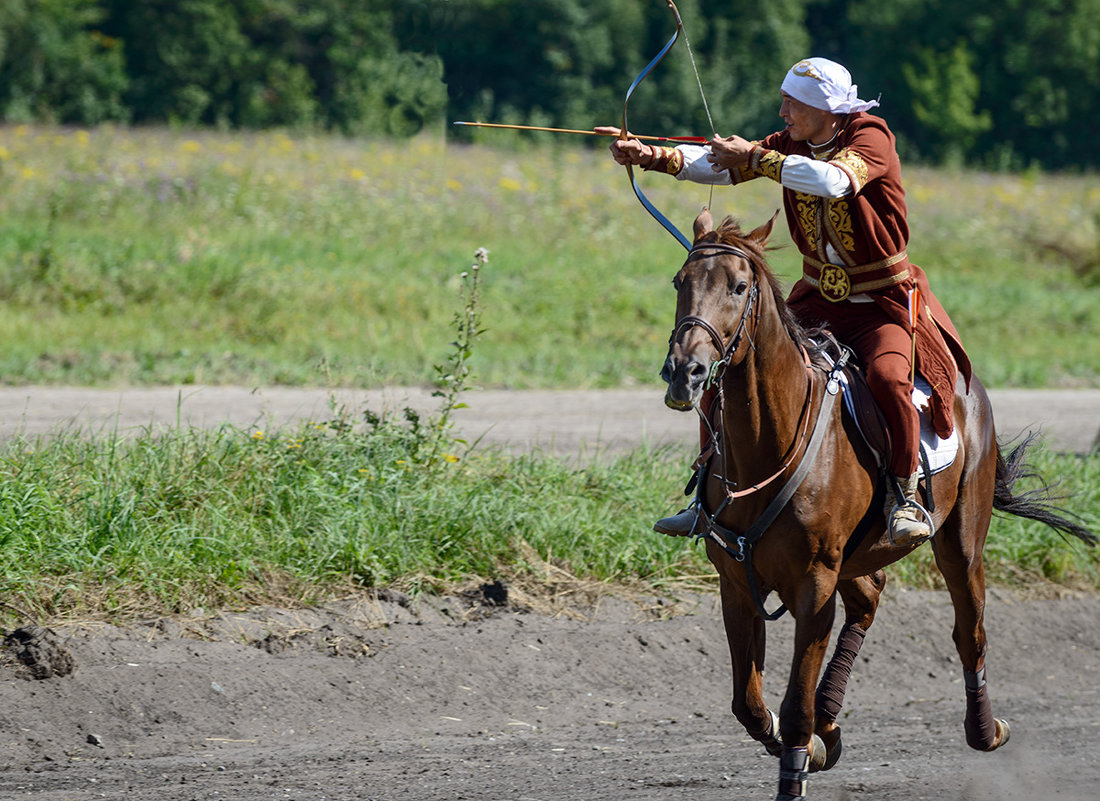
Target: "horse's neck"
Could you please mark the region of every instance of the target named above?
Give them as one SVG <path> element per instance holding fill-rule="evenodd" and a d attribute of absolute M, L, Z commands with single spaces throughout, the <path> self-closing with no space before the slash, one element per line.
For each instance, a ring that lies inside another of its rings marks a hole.
<path fill-rule="evenodd" d="M 723 391 L 724 395 L 723 424 L 727 458 L 735 461 L 730 467 L 743 467 L 737 471 L 752 474 L 759 470 L 762 458 L 767 463 L 790 447 L 796 435 L 806 398 L 810 376 L 805 364 L 805 355 L 786 330 L 771 297 L 763 302 L 758 326 L 752 337 L 754 346 L 739 366 L 725 373 Z"/>

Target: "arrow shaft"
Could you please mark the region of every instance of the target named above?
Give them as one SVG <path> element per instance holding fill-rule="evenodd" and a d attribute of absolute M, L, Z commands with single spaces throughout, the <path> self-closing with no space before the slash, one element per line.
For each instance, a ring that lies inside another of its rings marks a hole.
<path fill-rule="evenodd" d="M 461 126 L 530 131 L 550 132 L 592 136 L 614 136 L 614 134 L 597 132 L 592 130 L 559 128 L 521 125 L 475 122 L 455 121 L 454 125 Z M 705 137 L 685 136 L 669 137 L 653 136 L 630 134 L 631 138 L 648 141 L 688 143 L 695 143 L 704 144 L 708 141 Z"/>

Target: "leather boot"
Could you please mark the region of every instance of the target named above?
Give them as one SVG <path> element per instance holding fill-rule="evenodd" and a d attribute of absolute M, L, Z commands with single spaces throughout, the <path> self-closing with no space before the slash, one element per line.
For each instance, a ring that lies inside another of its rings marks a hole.
<path fill-rule="evenodd" d="M 672 516 L 659 519 L 653 526 L 653 530 L 671 536 L 692 536 L 697 520 L 697 514 L 694 501 L 689 507 Z"/>
<path fill-rule="evenodd" d="M 919 470 L 906 479 L 897 478 L 904 496 L 903 502 L 898 503 L 893 493 L 888 493 L 885 509 L 888 532 L 892 544 L 899 546 L 909 546 L 920 543 L 931 537 L 934 533 L 929 521 L 930 517 L 920 504 L 916 497 L 920 474 Z"/>

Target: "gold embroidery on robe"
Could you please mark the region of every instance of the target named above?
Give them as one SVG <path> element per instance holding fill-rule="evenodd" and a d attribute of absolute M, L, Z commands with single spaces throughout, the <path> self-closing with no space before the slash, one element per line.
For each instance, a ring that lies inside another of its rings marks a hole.
<path fill-rule="evenodd" d="M 759 170 L 762 175 L 779 183 L 781 176 L 781 171 L 785 156 L 773 150 L 765 150 L 760 154 L 759 161 Z"/>
<path fill-rule="evenodd" d="M 848 202 L 844 200 L 837 200 L 829 199 L 827 212 L 828 222 L 839 243 L 845 251 L 851 252 L 855 250 L 854 230 Z"/>
<path fill-rule="evenodd" d="M 683 152 L 677 149 L 670 149 L 667 164 L 664 170 L 671 175 L 677 175 L 683 169 L 684 159 Z"/>
<path fill-rule="evenodd" d="M 799 223 L 811 251 L 817 251 L 819 238 L 818 232 L 819 212 L 819 198 L 812 195 L 795 192 L 795 206 Z"/>
<path fill-rule="evenodd" d="M 830 162 L 846 170 L 853 182 L 852 193 L 856 194 L 866 185 L 869 173 L 868 167 L 862 156 L 848 148 L 842 148 Z"/>

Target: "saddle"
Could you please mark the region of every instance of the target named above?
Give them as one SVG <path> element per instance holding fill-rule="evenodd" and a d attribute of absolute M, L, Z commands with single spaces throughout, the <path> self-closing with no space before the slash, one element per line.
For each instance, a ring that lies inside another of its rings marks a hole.
<path fill-rule="evenodd" d="M 852 353 L 841 375 L 844 416 L 849 420 L 873 455 L 880 470 L 885 470 L 892 458 L 893 443 L 889 426 L 867 383 L 862 366 Z M 926 479 L 951 465 L 958 451 L 959 443 L 957 429 L 945 440 L 937 436 L 932 427 L 929 404 L 931 389 L 926 379 L 918 373 L 914 381 L 913 402 L 920 419 L 920 460 Z M 813 338 L 820 346 L 819 352 L 825 364 L 832 367 L 843 346 L 826 329 Z"/>

